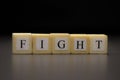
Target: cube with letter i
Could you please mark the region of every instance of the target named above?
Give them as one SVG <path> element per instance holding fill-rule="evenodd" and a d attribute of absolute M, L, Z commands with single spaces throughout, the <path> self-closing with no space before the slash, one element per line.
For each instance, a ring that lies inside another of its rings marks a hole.
<path fill-rule="evenodd" d="M 32 42 L 31 33 L 13 33 L 12 36 L 12 45 L 13 49 L 12 47 L 13 51 L 13 54 L 31 54 L 32 52 Z"/>
<path fill-rule="evenodd" d="M 52 33 L 50 34 L 52 41 L 52 53 L 55 54 L 69 54 L 70 52 L 70 35 L 67 33 Z"/>
<path fill-rule="evenodd" d="M 33 54 L 51 54 L 51 41 L 50 34 L 32 34 L 33 42 Z"/>
<path fill-rule="evenodd" d="M 107 54 L 108 43 L 108 39 L 107 35 L 103 34 L 91 34 L 89 35 L 90 39 L 90 53 L 93 53 L 96 54 L 94 53 L 99 54 Z"/>
<path fill-rule="evenodd" d="M 89 52 L 89 39 L 88 35 L 84 34 L 71 34 L 70 36 L 71 40 L 70 38 L 71 42 L 71 53 L 74 54 L 88 54 Z"/>

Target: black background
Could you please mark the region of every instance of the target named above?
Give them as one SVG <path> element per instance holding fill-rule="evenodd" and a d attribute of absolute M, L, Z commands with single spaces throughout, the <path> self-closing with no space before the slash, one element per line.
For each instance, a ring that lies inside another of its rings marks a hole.
<path fill-rule="evenodd" d="M 80 1 L 67 1 L 63 0 L 57 1 L 45 1 L 41 0 L 43 1 L 24 1 L 24 3 L 19 1 L 16 4 L 16 10 L 15 8 L 16 14 L 16 19 L 15 26 L 14 30 L 10 31 L 10 33 L 15 32 L 26 32 L 45 33 L 63 33 L 61 32 L 68 33 L 103 33 L 112 35 L 113 34 L 117 35 L 119 33 L 118 29 L 120 25 L 118 19 L 119 21 L 119 7 L 118 2 L 109 1 L 105 0 L 97 1 L 86 1 L 88 0 Z"/>

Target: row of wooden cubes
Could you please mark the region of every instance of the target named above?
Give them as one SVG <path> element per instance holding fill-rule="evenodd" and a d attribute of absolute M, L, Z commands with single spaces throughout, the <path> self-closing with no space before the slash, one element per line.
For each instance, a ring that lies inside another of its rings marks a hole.
<path fill-rule="evenodd" d="M 76 34 L 60 33 L 43 34 L 42 34 L 22 33 L 13 33 L 12 36 L 12 44 L 13 54 L 71 54 L 69 53 L 74 54 L 92 54 L 90 53 L 97 54 L 107 54 L 108 40 L 108 39 L 107 35 L 103 34 Z"/>

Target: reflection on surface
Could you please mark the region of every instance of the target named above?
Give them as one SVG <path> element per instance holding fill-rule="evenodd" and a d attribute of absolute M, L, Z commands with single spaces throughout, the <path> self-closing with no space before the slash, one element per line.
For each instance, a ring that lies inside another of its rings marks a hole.
<path fill-rule="evenodd" d="M 7 37 L 1 37 L 0 40 L 0 80 L 120 80 L 120 58 L 120 51 L 119 47 L 120 41 L 120 37 L 109 36 L 109 46 L 108 50 L 109 54 L 108 56 L 106 55 L 12 55 L 12 45 L 11 36 Z"/>
<path fill-rule="evenodd" d="M 16 80 L 24 80 L 22 79 L 31 80 L 41 79 L 44 80 L 62 80 L 64 79 L 69 80 L 86 79 L 96 79 L 100 78 L 101 79 L 105 79 L 107 67 L 107 55 L 13 55 L 12 58 L 12 71 L 13 79 Z M 100 73 L 97 76 L 96 74 Z M 94 76 L 95 74 L 96 76 Z"/>
<path fill-rule="evenodd" d="M 120 61 L 120 48 L 119 50 L 120 39 L 119 37 L 109 36 L 109 47 L 108 51 L 109 53 L 108 57 L 107 55 L 12 55 L 12 48 L 11 37 L 6 37 L 0 38 L 0 80 L 120 80 Z"/>

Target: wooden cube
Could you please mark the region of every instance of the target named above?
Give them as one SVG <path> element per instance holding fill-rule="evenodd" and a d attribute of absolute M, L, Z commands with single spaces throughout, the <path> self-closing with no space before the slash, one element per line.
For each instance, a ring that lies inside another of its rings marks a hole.
<path fill-rule="evenodd" d="M 93 53 L 96 54 L 94 53 L 99 54 L 107 54 L 108 43 L 108 39 L 107 35 L 103 34 L 91 34 L 90 36 L 89 34 L 90 40 L 90 53 Z"/>
<path fill-rule="evenodd" d="M 12 36 L 12 44 L 13 54 L 31 54 L 32 52 L 32 42 L 31 33 L 13 33 Z"/>
<path fill-rule="evenodd" d="M 70 52 L 70 35 L 67 33 L 51 33 L 50 35 L 52 39 L 52 53 L 55 54 L 69 54 Z"/>
<path fill-rule="evenodd" d="M 32 34 L 33 42 L 33 54 L 51 54 L 51 41 L 50 34 Z"/>
<path fill-rule="evenodd" d="M 71 46 L 70 44 L 71 48 L 71 53 L 74 54 L 88 54 L 89 52 L 89 36 L 85 34 L 71 34 L 70 36 L 71 40 L 70 38 L 71 42 Z"/>

